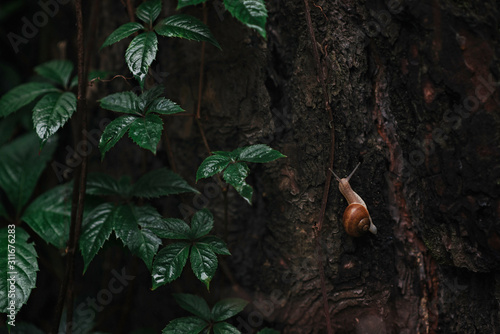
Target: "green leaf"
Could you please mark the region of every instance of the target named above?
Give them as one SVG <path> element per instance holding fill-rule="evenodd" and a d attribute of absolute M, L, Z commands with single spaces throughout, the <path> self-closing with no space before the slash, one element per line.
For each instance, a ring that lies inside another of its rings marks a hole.
<path fill-rule="evenodd" d="M 160 35 L 167 37 L 177 37 L 191 40 L 208 42 L 220 49 L 221 47 L 206 25 L 202 22 L 194 17 L 182 14 L 173 15 L 162 20 L 158 23 L 154 29 Z"/>
<path fill-rule="evenodd" d="M 210 282 L 215 274 L 218 264 L 217 257 L 209 245 L 201 243 L 202 244 L 195 243 L 192 247 L 190 256 L 191 266 L 194 273 L 197 278 L 205 284 L 208 291 Z"/>
<path fill-rule="evenodd" d="M 69 183 L 55 187 L 36 198 L 29 206 L 24 213 L 21 219 L 29 225 L 42 239 L 60 249 L 65 249 L 69 235 L 69 231 L 71 211 L 71 199 L 72 187 Z"/>
<path fill-rule="evenodd" d="M 267 11 L 264 0 L 224 0 L 225 7 L 232 15 L 234 17 L 244 24 L 253 29 L 257 30 L 262 37 L 266 38 L 266 33 L 265 28 L 267 17 Z"/>
<path fill-rule="evenodd" d="M 147 229 L 160 238 L 177 239 L 189 239 L 189 234 L 190 228 L 185 222 L 179 219 L 169 218 L 164 219 L 158 212 L 156 209 L 150 206 L 146 205 L 147 206 L 137 207 L 138 224 L 140 225 L 141 229 Z"/>
<path fill-rule="evenodd" d="M 153 232 L 158 236 L 162 238 L 175 239 L 182 239 L 186 240 L 190 239 L 190 227 L 183 220 L 174 218 L 167 218 L 163 220 L 163 224 L 154 229 Z"/>
<path fill-rule="evenodd" d="M 190 192 L 198 193 L 198 191 L 190 186 L 182 177 L 166 168 L 160 168 L 143 175 L 134 185 L 132 191 L 132 196 L 147 198 L 153 198 L 175 194 Z"/>
<path fill-rule="evenodd" d="M 264 144 L 259 144 L 255 145 L 249 146 L 242 148 L 239 154 L 238 159 L 239 160 L 248 162 L 263 163 L 269 162 L 286 156 Z"/>
<path fill-rule="evenodd" d="M 208 157 L 202 162 L 197 171 L 196 176 L 196 183 L 199 179 L 210 177 L 222 171 L 228 166 L 231 161 L 229 157 L 218 155 L 213 155 Z"/>
<path fill-rule="evenodd" d="M 211 311 L 208 305 L 204 299 L 198 296 L 190 294 L 184 294 L 178 293 L 173 295 L 176 301 L 179 305 L 181 307 L 185 310 L 199 317 L 207 322 L 211 320 Z"/>
<path fill-rule="evenodd" d="M 132 206 L 128 204 L 123 204 L 116 207 L 113 217 L 113 228 L 117 237 L 122 240 L 123 243 L 126 247 L 130 232 L 138 228 L 137 225 L 138 225 L 136 217 L 133 210 L 134 210 Z"/>
<path fill-rule="evenodd" d="M 246 177 L 248 176 L 249 170 L 248 166 L 244 163 L 239 162 L 229 165 L 228 167 L 224 172 L 223 176 L 224 180 L 234 187 L 241 196 L 250 204 L 252 199 L 253 191 L 252 187 L 245 182 Z"/>
<path fill-rule="evenodd" d="M 214 324 L 213 329 L 214 334 L 241 334 L 241 333 L 237 328 L 230 324 L 226 322 L 219 322 Z"/>
<path fill-rule="evenodd" d="M 141 115 L 139 106 L 140 100 L 138 96 L 135 93 L 128 91 L 124 92 L 121 92 L 109 95 L 105 97 L 100 100 L 100 104 L 101 108 L 114 111 L 119 112 L 137 115 Z"/>
<path fill-rule="evenodd" d="M 187 6 L 194 5 L 195 5 L 206 2 L 208 0 L 179 0 L 178 3 L 177 10 Z"/>
<path fill-rule="evenodd" d="M 103 160 L 106 152 L 112 148 L 123 136 L 128 130 L 130 126 L 138 117 L 127 115 L 118 118 L 109 123 L 106 127 L 100 139 L 99 146 Z"/>
<path fill-rule="evenodd" d="M 185 317 L 172 320 L 167 326 L 163 329 L 162 334 L 197 334 L 201 332 L 204 328 L 209 325 L 204 320 L 197 317 L 192 316 L 190 317 Z"/>
<path fill-rule="evenodd" d="M 0 186 L 5 192 L 10 201 L 13 205 L 17 213 L 20 213 L 22 208 L 27 202 L 31 195 L 37 183 L 38 179 L 45 168 L 47 162 L 51 159 L 57 145 L 57 139 L 53 137 L 49 139 L 43 150 L 39 151 L 39 141 L 38 136 L 34 133 L 29 133 L 18 138 L 0 148 Z"/>
<path fill-rule="evenodd" d="M 163 98 L 158 98 L 151 103 L 146 112 L 146 114 L 153 113 L 161 114 L 166 115 L 178 113 L 184 111 L 180 106 L 170 100 Z"/>
<path fill-rule="evenodd" d="M 138 117 L 131 125 L 129 131 L 129 136 L 136 144 L 145 149 L 149 150 L 154 154 L 156 154 L 156 149 L 159 142 L 160 141 L 163 128 L 163 123 L 161 119 L 158 115 L 149 114 L 144 117 Z"/>
<path fill-rule="evenodd" d="M 232 317 L 240 312 L 247 306 L 248 302 L 242 299 L 236 298 L 228 298 L 220 301 L 215 304 L 212 309 L 212 319 L 217 322 L 226 320 Z"/>
<path fill-rule="evenodd" d="M 208 245 L 216 254 L 227 255 L 231 255 L 224 241 L 219 238 L 219 237 L 209 235 L 197 240 L 197 244 L 199 244 L 203 243 Z"/>
<path fill-rule="evenodd" d="M 15 227 L 15 234 L 9 233 L 13 229 L 4 228 L 0 229 L 0 269 L 0 307 L 0 313 L 9 313 L 7 307 L 10 300 L 15 301 L 15 313 L 17 313 L 21 306 L 26 303 L 30 295 L 32 289 L 35 287 L 38 269 L 37 254 L 33 243 L 28 243 L 29 235 L 22 227 Z M 14 296 L 11 300 L 9 290 L 12 282 L 15 289 Z M 12 260 L 16 262 L 8 262 Z M 12 235 L 15 235 L 13 240 Z M 14 253 L 14 258 L 11 257 Z"/>
<path fill-rule="evenodd" d="M 63 93 L 50 93 L 45 95 L 35 106 L 33 110 L 33 124 L 37 133 L 43 144 L 68 121 L 76 110 L 76 96 L 70 92 Z"/>
<path fill-rule="evenodd" d="M 38 66 L 34 69 L 38 74 L 64 87 L 68 87 L 69 80 L 71 76 L 73 69 L 73 63 L 67 60 L 54 60 L 42 64 Z"/>
<path fill-rule="evenodd" d="M 125 59 L 128 66 L 133 75 L 136 77 L 142 89 L 144 86 L 144 81 L 149 67 L 155 58 L 158 50 L 158 40 L 155 32 L 149 31 L 140 34 L 133 39 L 126 51 L 125 55 Z"/>
<path fill-rule="evenodd" d="M 139 98 L 141 102 L 140 105 L 140 109 L 144 114 L 144 111 L 148 109 L 149 105 L 158 98 L 160 98 L 164 93 L 164 86 L 160 85 L 156 85 L 142 93 Z"/>
<path fill-rule="evenodd" d="M 84 268 L 83 272 L 85 273 L 91 261 L 102 247 L 105 241 L 108 240 L 114 225 L 114 212 L 116 208 L 112 203 L 105 203 L 100 205 L 90 212 L 85 218 L 82 224 L 82 231 L 79 242 L 79 246 L 84 260 Z"/>
<path fill-rule="evenodd" d="M 263 329 L 256 334 L 280 334 L 280 332 L 276 330 L 268 328 L 265 328 Z"/>
<path fill-rule="evenodd" d="M 22 107 L 28 104 L 34 100 L 38 97 L 44 94 L 51 92 L 58 92 L 59 90 L 52 85 L 48 83 L 33 82 L 20 85 L 14 88 L 8 92 L 0 98 L 0 117 L 4 117 L 18 110 Z"/>
<path fill-rule="evenodd" d="M 150 271 L 152 266 L 153 259 L 158 250 L 159 247 L 162 242 L 153 232 L 146 228 L 138 228 L 138 224 L 142 221 L 146 221 L 150 218 L 151 211 L 143 210 L 137 207 L 133 206 L 131 208 L 136 222 L 135 227 L 130 229 L 128 235 L 126 242 L 127 247 L 131 250 L 131 252 L 139 257 L 143 260 Z"/>
<path fill-rule="evenodd" d="M 152 23 L 156 20 L 159 15 L 161 11 L 162 5 L 162 1 L 160 0 L 149 0 L 145 2 L 144 2 L 140 5 L 138 7 L 136 11 L 136 14 L 138 18 L 147 24 L 151 26 L 152 26 Z"/>
<path fill-rule="evenodd" d="M 154 260 L 152 272 L 152 290 L 154 290 L 158 287 L 177 279 L 181 274 L 189 255 L 190 244 L 186 242 L 176 242 L 168 245 L 159 251 Z"/>
<path fill-rule="evenodd" d="M 190 234 L 192 239 L 196 239 L 206 235 L 213 229 L 214 219 L 212 213 L 207 209 L 202 209 L 195 213 L 191 221 L 191 230 Z"/>
<path fill-rule="evenodd" d="M 127 37 L 140 30 L 144 29 L 143 25 L 139 23 L 135 22 L 130 22 L 124 24 L 111 33 L 108 37 L 103 44 L 100 49 L 113 44 Z"/>
<path fill-rule="evenodd" d="M 217 151 L 211 152 L 215 155 L 218 155 L 230 158 L 233 162 L 236 162 L 237 158 L 238 160 L 239 152 L 244 148 L 237 148 L 231 152 L 223 151 Z"/>
<path fill-rule="evenodd" d="M 127 176 L 118 181 L 109 175 L 104 173 L 90 173 L 87 178 L 86 193 L 90 195 L 113 196 L 119 196 L 123 198 L 127 198 L 131 188 L 130 184 L 130 180 Z"/>

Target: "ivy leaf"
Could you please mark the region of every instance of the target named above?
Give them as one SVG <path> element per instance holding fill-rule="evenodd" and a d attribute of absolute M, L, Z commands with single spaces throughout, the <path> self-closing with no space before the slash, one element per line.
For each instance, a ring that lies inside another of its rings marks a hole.
<path fill-rule="evenodd" d="M 130 184 L 130 180 L 126 177 L 118 181 L 109 175 L 104 173 L 90 173 L 87 178 L 86 193 L 90 195 L 113 196 L 119 196 L 123 198 L 127 198 L 131 188 Z"/>
<path fill-rule="evenodd" d="M 190 294 L 184 294 L 178 293 L 173 295 L 176 301 L 179 305 L 181 307 L 185 310 L 191 313 L 208 322 L 211 320 L 211 311 L 208 305 L 204 299 L 198 296 Z"/>
<path fill-rule="evenodd" d="M 0 102 L 0 117 L 4 117 L 18 110 L 24 106 L 28 104 L 40 96 L 47 93 L 52 92 L 58 92 L 59 90 L 52 85 L 48 83 L 31 82 L 17 86 L 1 97 Z"/>
<path fill-rule="evenodd" d="M 18 138 L 0 148 L 0 186 L 5 192 L 8 198 L 13 205 L 17 213 L 19 213 L 30 197 L 37 183 L 38 179 L 45 168 L 47 162 L 51 159 L 57 145 L 57 141 L 55 137 L 50 138 L 42 151 L 39 151 L 38 136 L 34 133 L 29 133 Z"/>
<path fill-rule="evenodd" d="M 220 49 L 221 47 L 206 25 L 202 22 L 194 17 L 183 14 L 176 15 L 173 15 L 162 20 L 158 23 L 154 29 L 158 34 L 167 37 L 177 37 L 191 40 L 208 42 Z"/>
<path fill-rule="evenodd" d="M 244 148 L 238 148 L 230 152 L 224 151 L 217 151 L 211 152 L 215 155 L 218 155 L 230 158 L 233 162 L 236 162 L 239 156 L 240 151 Z"/>
<path fill-rule="evenodd" d="M 134 22 L 130 22 L 124 24 L 111 33 L 108 37 L 103 44 L 100 49 L 113 44 L 127 37 L 140 30 L 144 29 L 144 28 L 140 23 Z"/>
<path fill-rule="evenodd" d="M 197 334 L 201 332 L 204 328 L 208 326 L 208 323 L 204 321 L 204 320 L 194 316 L 189 317 L 185 317 L 172 320 L 167 326 L 163 329 L 162 334 Z"/>
<path fill-rule="evenodd" d="M 152 272 L 152 290 L 167 283 L 171 282 L 179 277 L 187 261 L 189 254 L 190 244 L 186 242 L 176 242 L 165 247 L 159 251 L 154 260 Z"/>
<path fill-rule="evenodd" d="M 178 3 L 177 10 L 187 6 L 194 5 L 195 5 L 206 2 L 208 0 L 179 0 Z"/>
<path fill-rule="evenodd" d="M 41 64 L 33 69 L 40 75 L 64 87 L 68 87 L 69 80 L 71 76 L 73 69 L 73 63 L 67 60 L 54 60 Z"/>
<path fill-rule="evenodd" d="M 202 162 L 197 171 L 196 176 L 196 183 L 199 179 L 210 177 L 222 171 L 228 166 L 231 161 L 229 157 L 218 155 L 213 155 L 208 157 Z"/>
<path fill-rule="evenodd" d="M 142 90 L 144 86 L 144 81 L 149 67 L 155 58 L 158 50 L 158 40 L 155 32 L 149 31 L 140 34 L 133 39 L 126 51 L 125 58 L 127 65 L 132 73 L 138 80 Z"/>
<path fill-rule="evenodd" d="M 234 187 L 241 196 L 250 204 L 252 199 L 253 191 L 252 187 L 245 182 L 246 177 L 248 176 L 249 170 L 248 166 L 244 163 L 239 162 L 230 165 L 224 172 L 223 176 L 224 180 Z"/>
<path fill-rule="evenodd" d="M 100 205 L 90 212 L 85 218 L 82 224 L 82 231 L 79 242 L 79 246 L 84 260 L 84 268 L 83 272 L 85 273 L 91 261 L 102 247 L 105 241 L 108 240 L 114 225 L 114 212 L 116 208 L 112 203 L 105 203 Z"/>
<path fill-rule="evenodd" d="M 143 148 L 150 150 L 154 154 L 156 154 L 156 149 L 159 141 L 160 141 L 163 128 L 163 123 L 161 119 L 158 115 L 149 114 L 144 117 L 140 117 L 135 120 L 130 126 L 129 133 L 129 137 L 138 145 Z"/>
<path fill-rule="evenodd" d="M 215 252 L 213 253 L 224 255 L 231 255 L 224 241 L 219 238 L 215 236 L 208 235 L 204 237 L 201 237 L 203 238 L 197 240 L 197 244 L 202 244 L 200 243 L 206 244 Z"/>
<path fill-rule="evenodd" d="M 247 306 L 248 302 L 242 299 L 236 298 L 228 298 L 220 301 L 215 304 L 212 309 L 212 319 L 217 322 L 226 320 L 232 317 L 240 312 Z"/>
<path fill-rule="evenodd" d="M 143 175 L 134 185 L 132 191 L 132 196 L 147 198 L 153 198 L 175 194 L 190 192 L 198 193 L 198 191 L 190 186 L 182 177 L 166 168 L 161 168 Z"/>
<path fill-rule="evenodd" d="M 146 229 L 160 238 L 177 239 L 190 239 L 188 234 L 190 230 L 189 226 L 182 220 L 174 218 L 168 218 L 164 219 L 158 212 L 156 209 L 147 205 L 140 207 L 136 207 L 138 222 L 142 230 Z"/>
<path fill-rule="evenodd" d="M 190 227 L 183 220 L 174 218 L 167 218 L 163 220 L 163 224 L 159 226 L 152 230 L 156 235 L 162 238 L 187 240 L 190 239 Z"/>
<path fill-rule="evenodd" d="M 264 0 L 224 0 L 225 7 L 232 15 L 234 17 L 244 24 L 253 29 L 257 30 L 262 37 L 266 38 L 266 33 L 265 28 L 267 17 L 267 11 Z"/>
<path fill-rule="evenodd" d="M 143 223 L 151 218 L 156 219 L 155 213 L 150 210 L 142 210 L 141 208 L 134 206 L 129 206 L 134 222 L 132 227 L 127 224 L 128 234 L 124 243 L 131 251 L 131 252 L 139 257 L 143 260 L 150 271 L 154 255 L 157 253 L 159 246 L 162 242 L 153 232 L 146 228 L 142 228 L 142 226 L 147 225 Z M 137 225 L 142 222 L 141 228 Z M 148 216 L 153 213 L 153 217 Z"/>
<path fill-rule="evenodd" d="M 178 113 L 184 111 L 180 106 L 170 100 L 163 98 L 156 98 L 158 99 L 154 100 L 148 108 L 145 114 L 154 113 L 166 115 Z"/>
<path fill-rule="evenodd" d="M 230 324 L 226 322 L 217 322 L 219 323 L 215 323 L 213 327 L 213 333 L 216 334 L 241 334 L 241 333 L 237 328 Z"/>
<path fill-rule="evenodd" d="M 280 332 L 276 330 L 268 328 L 265 328 L 263 329 L 256 334 L 280 334 Z"/>
<path fill-rule="evenodd" d="M 127 132 L 131 125 L 138 117 L 128 115 L 126 116 L 122 116 L 114 120 L 107 125 L 101 137 L 99 144 L 99 150 L 101 151 L 102 159 L 104 159 L 105 153 L 113 147 L 123 136 Z"/>
<path fill-rule="evenodd" d="M 147 229 L 140 229 L 136 227 L 130 231 L 126 243 L 127 247 L 131 250 L 131 252 L 139 257 L 143 260 L 147 267 L 151 272 L 153 259 L 158 250 L 159 247 L 162 243 L 161 239 L 156 236 L 153 232 Z"/>
<path fill-rule="evenodd" d="M 70 92 L 66 92 L 64 93 L 50 93 L 45 95 L 35 106 L 33 110 L 33 124 L 37 133 L 43 144 L 47 141 L 47 139 L 59 130 L 71 117 L 76 110 L 76 96 Z"/>
<path fill-rule="evenodd" d="M 133 229 L 137 229 L 137 222 L 136 217 L 133 211 L 133 207 L 128 204 L 123 204 L 116 207 L 114 212 L 113 221 L 113 228 L 117 237 L 122 240 L 123 243 L 126 247 L 130 232 L 131 234 Z"/>
<path fill-rule="evenodd" d="M 279 158 L 286 157 L 286 156 L 264 144 L 259 144 L 245 147 L 240 151 L 238 156 L 238 160 L 249 162 L 260 163 L 264 163 L 268 162 L 273 161 Z"/>
<path fill-rule="evenodd" d="M 154 101 L 162 96 L 164 92 L 164 87 L 160 85 L 156 85 L 150 89 L 145 91 L 141 94 L 139 98 L 141 102 L 140 105 L 140 110 L 143 112 L 148 109 L 149 105 Z"/>
<path fill-rule="evenodd" d="M 56 187 L 44 193 L 36 198 L 29 206 L 24 213 L 21 219 L 29 225 L 42 239 L 60 249 L 65 249 L 69 235 L 69 230 L 71 210 L 71 198 L 72 188 L 70 184 L 65 184 Z"/>
<path fill-rule="evenodd" d="M 214 219 L 212 213 L 207 209 L 203 209 L 196 212 L 191 221 L 191 229 L 190 233 L 191 239 L 197 239 L 208 234 L 213 227 Z"/>
<path fill-rule="evenodd" d="M 208 291 L 210 282 L 215 274 L 218 264 L 217 258 L 216 254 L 212 251 L 211 247 L 205 244 L 201 244 L 195 243 L 192 247 L 190 256 L 191 266 L 194 273 L 197 278 L 205 284 Z"/>
<path fill-rule="evenodd" d="M 0 229 L 0 258 L 0 287 L 0 313 L 10 313 L 7 308 L 9 299 L 8 294 L 11 282 L 14 282 L 15 291 L 15 295 L 13 299 L 15 302 L 15 313 L 17 313 L 22 305 L 26 303 L 30 295 L 31 291 L 35 286 L 36 282 L 38 267 L 37 258 L 37 254 L 33 243 L 28 243 L 29 235 L 22 227 L 15 227 L 15 243 L 10 242 L 11 238 L 7 228 Z M 9 257 L 9 255 L 15 254 L 14 259 L 15 263 L 7 262 L 13 259 Z"/>
<path fill-rule="evenodd" d="M 161 0 L 149 0 L 145 2 L 144 2 L 140 5 L 138 7 L 136 11 L 136 14 L 138 18 L 150 26 L 151 26 L 154 21 L 156 20 L 160 13 L 161 12 L 162 2 Z"/>
<path fill-rule="evenodd" d="M 109 95 L 105 97 L 100 100 L 100 104 L 101 108 L 118 112 L 126 113 L 130 114 L 141 115 L 139 106 L 140 100 L 138 96 L 135 93 L 128 91 L 124 92 L 121 92 Z"/>

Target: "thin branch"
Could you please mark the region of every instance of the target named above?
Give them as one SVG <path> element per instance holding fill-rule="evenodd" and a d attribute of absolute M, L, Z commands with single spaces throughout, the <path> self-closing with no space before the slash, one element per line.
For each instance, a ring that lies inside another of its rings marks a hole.
<path fill-rule="evenodd" d="M 61 287 L 55 314 L 52 333 L 57 333 L 63 309 L 66 303 L 67 309 L 66 334 L 71 334 L 73 325 L 73 312 L 74 298 L 73 294 L 74 276 L 74 265 L 83 216 L 83 211 L 85 196 L 87 169 L 87 153 L 82 156 L 82 162 L 76 172 L 73 188 L 70 231 L 67 252 L 67 259 L 65 274 Z M 84 152 L 87 152 L 87 137 L 86 90 L 87 86 L 84 49 L 83 15 L 82 12 L 82 0 L 75 0 L 75 9 L 77 25 L 78 83 L 77 104 L 76 114 L 78 118 L 76 128 L 78 132 L 78 138 Z"/>
<path fill-rule="evenodd" d="M 130 21 L 133 22 L 135 22 L 134 8 L 133 5 L 132 0 L 127 0 L 126 3 L 126 5 Z"/>
<path fill-rule="evenodd" d="M 328 334 L 333 334 L 329 312 L 328 301 L 326 289 L 326 281 L 324 271 L 323 262 L 320 255 L 321 249 L 319 240 L 325 215 L 332 174 L 328 172 L 328 169 L 333 168 L 335 140 L 335 133 L 333 121 L 333 113 L 330 106 L 324 75 L 323 68 L 320 61 L 316 40 L 310 14 L 310 10 L 308 0 L 304 0 L 305 8 L 305 12 L 308 29 L 311 40 L 313 52 L 317 70 L 318 78 L 322 88 L 325 107 L 329 117 L 330 134 L 331 138 L 331 144 L 329 158 L 329 164 L 326 170 L 326 182 L 324 188 L 321 206 L 314 232 L 316 241 L 316 246 L 318 254 L 317 263 L 319 271 L 326 324 Z"/>
<path fill-rule="evenodd" d="M 206 43 L 204 40 L 202 43 L 201 50 L 199 75 L 198 90 L 198 101 L 196 115 L 196 119 L 200 119 L 201 115 L 200 114 L 201 109 L 202 93 L 203 82 L 204 64 L 205 47 Z M 207 12 L 206 3 L 203 3 L 203 22 L 206 26 L 207 22 Z"/>

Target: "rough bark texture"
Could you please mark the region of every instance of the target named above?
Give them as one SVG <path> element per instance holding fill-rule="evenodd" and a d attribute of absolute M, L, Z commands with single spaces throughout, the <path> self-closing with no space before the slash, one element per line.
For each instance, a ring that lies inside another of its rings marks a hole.
<path fill-rule="evenodd" d="M 409 1 L 322 1 L 311 3 L 311 15 L 334 114 L 336 137 L 334 170 L 344 176 L 361 160 L 362 165 L 351 181 L 352 186 L 364 199 L 379 230 L 378 235 L 353 239 L 345 234 L 340 221 L 346 203 L 334 185 L 330 194 L 326 221 L 321 237 L 322 251 L 317 255 L 312 230 L 319 210 L 330 148 L 328 119 L 313 59 L 311 42 L 307 32 L 303 1 L 269 1 L 268 39 L 266 44 L 253 33 L 241 27 L 226 13 L 220 23 L 215 8 L 210 8 L 209 24 L 222 42 L 223 54 L 207 47 L 206 71 L 203 94 L 203 123 L 212 149 L 233 149 L 242 144 L 267 143 L 289 157 L 265 166 L 252 166 L 252 183 L 256 190 L 254 206 L 248 208 L 238 196 L 230 196 L 230 244 L 234 255 L 229 260 L 237 282 L 254 298 L 253 311 L 240 318 L 241 329 L 256 328 L 263 319 L 273 323 L 285 333 L 314 333 L 326 331 L 316 256 L 324 258 L 331 321 L 336 333 L 414 333 L 495 332 L 499 326 L 497 276 L 500 249 L 498 183 L 499 178 L 498 49 L 498 6 L 495 2 Z M 172 96 L 183 96 L 181 104 L 194 111 L 198 74 L 197 67 L 186 65 L 196 61 L 197 53 L 187 46 L 186 57 L 174 61 Z M 182 128 L 178 135 L 199 141 L 195 124 L 176 119 L 170 130 Z M 199 149 L 182 158 L 186 168 L 207 155 L 199 144 Z M 209 203 L 217 212 L 217 201 Z M 186 150 L 194 143 L 186 142 Z"/>

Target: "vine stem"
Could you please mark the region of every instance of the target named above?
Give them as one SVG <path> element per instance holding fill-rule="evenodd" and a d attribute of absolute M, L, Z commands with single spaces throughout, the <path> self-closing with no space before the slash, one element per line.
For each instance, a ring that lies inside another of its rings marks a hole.
<path fill-rule="evenodd" d="M 332 175 L 328 170 L 333 168 L 335 140 L 335 132 L 333 120 L 333 113 L 329 103 L 329 99 L 322 66 L 320 60 L 315 36 L 311 18 L 308 0 L 304 0 L 307 25 L 312 45 L 313 53 L 316 65 L 318 78 L 322 88 L 325 108 L 329 116 L 329 120 L 331 143 L 329 158 L 329 164 L 326 170 L 326 180 L 324 188 L 321 206 L 314 231 L 317 251 L 317 263 L 319 271 L 326 324 L 328 334 L 333 334 L 329 312 L 328 301 L 326 289 L 326 282 L 321 254 L 321 248 L 319 240 L 325 215 Z"/>
<path fill-rule="evenodd" d="M 74 288 L 74 263 L 82 224 L 85 195 L 87 171 L 87 154 L 83 154 L 81 163 L 75 174 L 72 197 L 71 220 L 69 238 L 67 249 L 67 253 L 65 275 L 63 279 L 55 312 L 53 327 L 51 333 L 57 333 L 64 305 L 67 305 L 66 334 L 72 334 L 72 326 L 74 298 L 73 292 Z M 77 108 L 76 113 L 78 117 L 76 121 L 78 143 L 81 143 L 83 152 L 88 153 L 87 144 L 88 144 L 87 133 L 86 93 L 87 85 L 85 64 L 82 0 L 75 0 L 75 10 L 77 25 L 77 48 L 78 60 L 77 59 L 78 77 Z"/>

